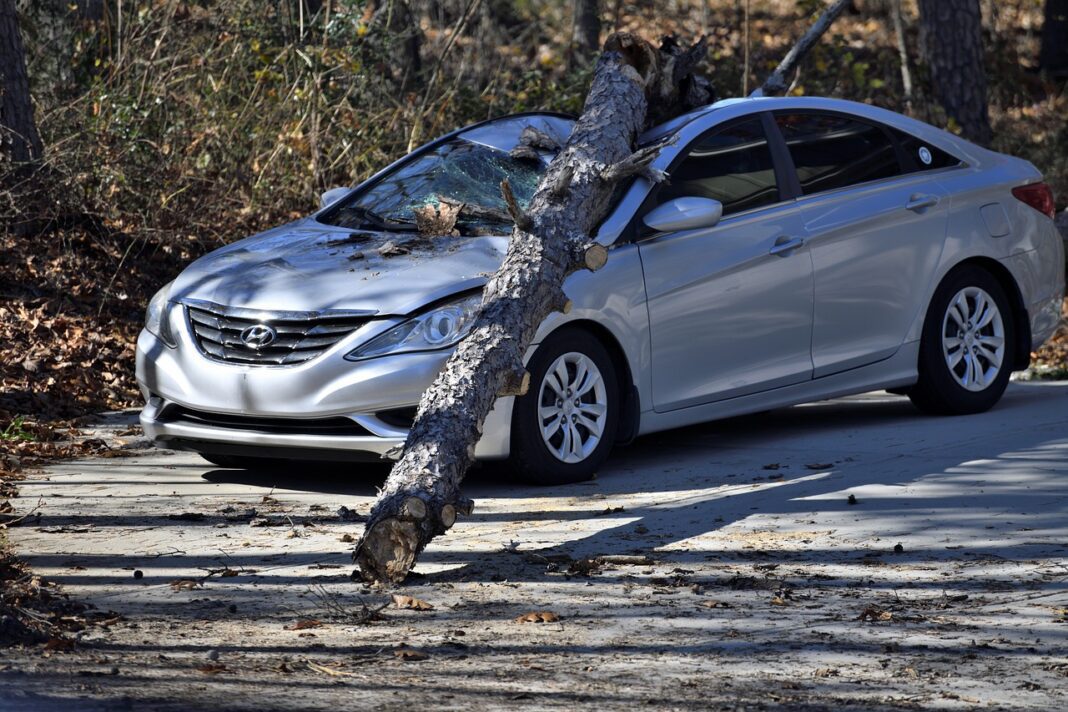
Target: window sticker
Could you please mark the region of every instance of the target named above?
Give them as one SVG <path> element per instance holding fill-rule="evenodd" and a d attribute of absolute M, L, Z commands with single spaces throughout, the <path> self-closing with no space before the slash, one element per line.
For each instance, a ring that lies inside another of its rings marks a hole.
<path fill-rule="evenodd" d="M 923 146 L 924 147 L 920 147 L 918 152 L 920 160 L 926 165 L 931 165 L 932 161 L 932 155 L 930 151 L 927 147 Z"/>

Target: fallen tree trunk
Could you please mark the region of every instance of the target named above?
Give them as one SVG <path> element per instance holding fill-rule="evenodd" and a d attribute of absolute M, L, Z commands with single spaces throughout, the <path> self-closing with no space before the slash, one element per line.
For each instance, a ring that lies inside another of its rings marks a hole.
<path fill-rule="evenodd" d="M 566 276 L 580 269 L 598 270 L 607 261 L 607 248 L 590 241 L 590 233 L 605 213 L 613 187 L 622 179 L 642 173 L 655 181 L 663 177 L 648 169 L 658 150 L 633 150 L 636 137 L 646 126 L 647 114 L 660 121 L 711 101 L 709 84 L 691 73 L 706 51 L 703 39 L 685 50 L 669 39 L 658 49 L 630 33 L 610 36 L 597 65 L 585 106 L 568 140 L 549 165 L 526 213 L 517 205 L 507 184 L 501 186 L 515 225 L 504 262 L 485 288 L 481 309 L 471 332 L 458 346 L 431 387 L 424 394 L 405 446 L 375 503 L 354 556 L 365 579 L 402 582 L 429 540 L 451 528 L 459 513 L 469 513 L 473 503 L 460 495 L 460 483 L 470 464 L 485 419 L 498 396 L 524 394 L 530 379 L 524 368 L 524 356 L 540 324 L 553 311 L 567 311 L 569 303 L 562 287 Z M 549 139 L 528 129 L 525 140 L 532 147 Z"/>

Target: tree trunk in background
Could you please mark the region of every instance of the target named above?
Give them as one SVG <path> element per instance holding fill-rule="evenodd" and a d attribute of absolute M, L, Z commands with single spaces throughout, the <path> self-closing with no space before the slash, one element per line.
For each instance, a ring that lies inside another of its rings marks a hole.
<path fill-rule="evenodd" d="M 984 66 L 981 26 L 981 14 L 978 0 L 919 0 L 921 46 L 929 71 L 935 97 L 945 110 L 948 116 L 958 124 L 964 137 L 985 146 L 991 138 L 987 100 L 987 82 Z"/>
<path fill-rule="evenodd" d="M 36 126 L 26 70 L 24 49 L 20 34 L 14 0 L 0 0 L 0 152 L 16 163 L 24 164 L 40 160 L 43 148 Z"/>
<path fill-rule="evenodd" d="M 1046 0 L 1040 55 L 1040 68 L 1051 75 L 1060 76 L 1068 75 L 1068 0 Z"/>
<path fill-rule="evenodd" d="M 389 582 L 403 582 L 427 542 L 450 529 L 459 513 L 468 513 L 473 503 L 460 495 L 460 484 L 470 464 L 485 418 L 499 396 L 525 394 L 529 379 L 523 358 L 540 324 L 551 313 L 570 309 L 562 286 L 567 275 L 580 269 L 599 269 L 608 257 L 606 248 L 590 241 L 590 233 L 609 208 L 609 197 L 619 180 L 641 173 L 656 181 L 664 176 L 647 168 L 660 149 L 655 147 L 632 152 L 635 138 L 646 127 L 647 115 L 659 121 L 710 101 L 707 82 L 697 81 L 690 73 L 707 51 L 703 39 L 688 50 L 668 41 L 658 50 L 634 35 L 618 34 L 610 37 L 598 62 L 585 106 L 567 141 L 549 165 L 525 215 L 516 204 L 506 183 L 501 186 L 515 224 L 504 262 L 484 288 L 482 306 L 469 335 L 462 340 L 422 399 L 401 455 L 380 492 L 354 554 L 364 578 Z M 549 137 L 529 130 L 523 134 L 528 146 L 548 148 Z"/>
<path fill-rule="evenodd" d="M 601 26 L 599 0 L 574 0 L 574 13 L 572 37 L 572 52 L 585 63 L 596 54 L 600 47 L 599 39 Z"/>

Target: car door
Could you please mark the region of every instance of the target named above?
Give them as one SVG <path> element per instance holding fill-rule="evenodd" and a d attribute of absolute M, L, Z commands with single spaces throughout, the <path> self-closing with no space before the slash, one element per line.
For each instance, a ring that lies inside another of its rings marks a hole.
<path fill-rule="evenodd" d="M 873 363 L 893 355 L 902 344 L 919 310 L 927 307 L 923 300 L 943 249 L 949 202 L 946 191 L 928 174 L 921 172 L 906 173 L 912 166 L 889 129 L 878 124 L 835 113 L 808 111 L 775 112 L 775 123 L 785 140 L 801 194 L 798 203 L 814 267 L 815 289 L 812 353 L 815 378 Z"/>
<path fill-rule="evenodd" d="M 714 198 L 723 204 L 723 218 L 713 227 L 639 236 L 639 249 L 645 278 L 651 335 L 652 392 L 654 409 L 662 412 L 802 382 L 811 378 L 812 262 L 803 238 L 799 213 L 778 179 L 784 167 L 775 165 L 765 128 L 772 128 L 770 116 L 752 115 L 715 129 L 694 141 L 670 169 L 670 183 L 664 185 L 646 202 L 645 211 L 680 196 Z"/>

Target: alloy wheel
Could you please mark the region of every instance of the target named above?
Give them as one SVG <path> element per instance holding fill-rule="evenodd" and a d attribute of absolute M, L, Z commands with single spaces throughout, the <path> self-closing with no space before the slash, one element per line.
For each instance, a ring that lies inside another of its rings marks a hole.
<path fill-rule="evenodd" d="M 607 393 L 601 373 L 594 361 L 583 353 L 569 352 L 558 357 L 546 372 L 539 390 L 538 420 L 542 438 L 549 452 L 560 461 L 571 464 L 582 462 L 595 450 L 603 434 L 608 410 Z"/>
<path fill-rule="evenodd" d="M 951 375 L 958 384 L 967 390 L 975 392 L 983 391 L 995 381 L 1003 365 L 1006 351 L 1004 323 L 996 302 L 989 293 L 978 287 L 970 286 L 962 289 L 950 300 L 942 325 L 942 349 L 946 364 Z"/>

